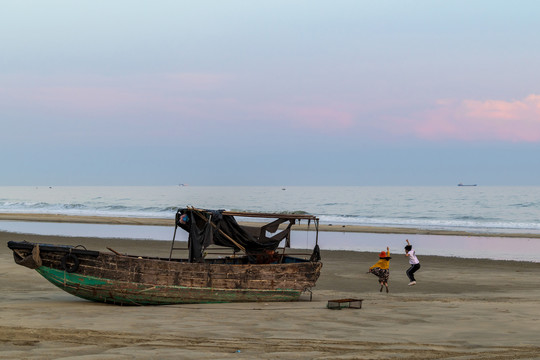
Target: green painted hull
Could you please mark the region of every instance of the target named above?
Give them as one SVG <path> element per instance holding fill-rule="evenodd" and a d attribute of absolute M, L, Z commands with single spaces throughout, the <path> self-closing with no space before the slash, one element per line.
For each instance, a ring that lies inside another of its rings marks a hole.
<path fill-rule="evenodd" d="M 299 299 L 301 291 L 285 289 L 264 290 L 258 289 L 226 289 L 203 287 L 193 287 L 169 285 L 152 285 L 101 278 L 73 273 L 42 266 L 35 270 L 53 284 L 65 291 L 78 297 L 92 301 L 128 305 L 158 305 L 188 303 L 250 302 L 257 301 L 294 301 Z"/>
<path fill-rule="evenodd" d="M 59 245 L 37 244 L 22 242 L 8 242 L 8 246 L 13 250 L 14 259 L 18 264 L 35 270 L 51 283 L 70 294 L 92 301 L 123 305 L 152 305 L 194 303 L 296 301 L 304 291 L 309 291 L 314 285 L 319 276 L 322 263 L 308 261 L 288 256 L 284 256 L 281 263 L 250 263 L 247 257 L 212 259 L 199 263 L 191 263 L 182 259 L 167 259 L 125 255 L 111 254 Z"/>

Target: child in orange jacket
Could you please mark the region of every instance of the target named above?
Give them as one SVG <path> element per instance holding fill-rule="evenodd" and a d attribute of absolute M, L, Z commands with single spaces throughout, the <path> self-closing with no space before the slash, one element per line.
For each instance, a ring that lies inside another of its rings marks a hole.
<path fill-rule="evenodd" d="M 379 261 L 369 268 L 368 272 L 378 276 L 380 285 L 380 292 L 382 292 L 384 286 L 386 288 L 386 292 L 389 292 L 388 282 L 389 276 L 389 260 L 391 259 L 389 250 L 388 246 L 386 252 L 382 251 L 379 255 Z"/>

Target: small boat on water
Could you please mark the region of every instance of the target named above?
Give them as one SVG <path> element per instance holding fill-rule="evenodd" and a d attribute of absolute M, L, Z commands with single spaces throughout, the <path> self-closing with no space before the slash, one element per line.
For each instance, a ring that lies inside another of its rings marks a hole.
<path fill-rule="evenodd" d="M 64 291 L 87 300 L 122 305 L 151 305 L 193 303 L 273 301 L 298 301 L 302 292 L 310 291 L 318 279 L 322 265 L 318 243 L 318 218 L 311 215 L 254 213 L 196 209 L 192 207 L 178 210 L 175 217 L 175 225 L 169 258 L 163 258 L 135 255 L 125 255 L 109 248 L 111 253 L 89 250 L 81 246 L 72 246 L 9 241 L 8 246 L 13 252 L 15 263 L 34 269 L 46 279 Z M 289 254 L 291 228 L 294 223 L 307 220 L 309 226 L 313 222 L 315 229 L 315 246 L 309 254 Z M 188 257 L 175 259 L 172 254 L 179 249 L 174 245 L 178 228 L 188 232 Z M 258 218 L 266 223 L 253 222 L 253 226 L 240 226 L 234 217 Z M 223 257 L 213 257 L 209 254 L 214 247 L 231 253 Z"/>
<path fill-rule="evenodd" d="M 468 184 L 458 183 L 458 186 L 477 186 L 477 184 Z"/>

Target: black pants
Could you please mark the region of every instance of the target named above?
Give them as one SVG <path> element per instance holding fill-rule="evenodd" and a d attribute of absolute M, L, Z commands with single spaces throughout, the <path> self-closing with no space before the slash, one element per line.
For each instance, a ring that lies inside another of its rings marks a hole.
<path fill-rule="evenodd" d="M 420 263 L 416 264 L 412 264 L 410 268 L 406 271 L 406 273 L 411 282 L 414 281 L 415 281 L 414 273 L 421 268 Z"/>

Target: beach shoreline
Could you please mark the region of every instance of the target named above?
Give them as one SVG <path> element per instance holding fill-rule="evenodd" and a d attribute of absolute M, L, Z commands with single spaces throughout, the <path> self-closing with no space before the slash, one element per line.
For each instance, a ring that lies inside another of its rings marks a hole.
<path fill-rule="evenodd" d="M 0 213 L 0 220 L 13 221 L 38 222 L 95 224 L 121 225 L 162 226 L 167 226 L 174 227 L 174 219 L 133 217 L 87 216 L 76 215 L 29 213 Z M 459 236 L 503 237 L 506 238 L 540 238 L 540 234 L 529 232 L 518 233 L 514 232 L 494 232 L 436 229 L 428 229 L 397 227 L 381 227 L 375 226 L 320 224 L 319 231 L 336 232 L 368 233 L 379 234 L 430 235 Z M 292 229 L 303 231 L 315 230 L 315 226 L 312 224 L 301 223 L 293 225 Z M 247 225 L 261 225 L 264 223 L 254 222 L 240 222 L 240 224 Z"/>
<path fill-rule="evenodd" d="M 78 355 L 106 359 L 141 358 L 182 359 L 334 359 L 423 359 L 446 358 L 458 359 L 517 358 L 535 358 L 540 351 L 535 330 L 539 321 L 537 304 L 540 299 L 540 290 L 536 285 L 540 272 L 539 263 L 419 255 L 422 267 L 416 274 L 418 285 L 409 288 L 405 271 L 409 265 L 404 254 L 393 254 L 390 266 L 390 293 L 380 293 L 376 277 L 365 272 L 377 259 L 377 253 L 336 250 L 321 250 L 323 266 L 319 280 L 311 295 L 303 294 L 301 301 L 288 303 L 244 303 L 196 304 L 138 307 L 118 306 L 89 302 L 66 293 L 49 283 L 36 272 L 16 264 L 6 245 L 9 240 L 84 246 L 89 249 L 108 252 L 110 247 L 121 253 L 157 256 L 169 256 L 170 243 L 157 240 L 143 240 L 35 235 L 0 232 L 0 285 L 3 295 L 0 299 L 0 358 L 51 359 Z M 328 310 L 326 306 L 329 299 L 355 298 L 364 300 L 361 309 Z"/>

